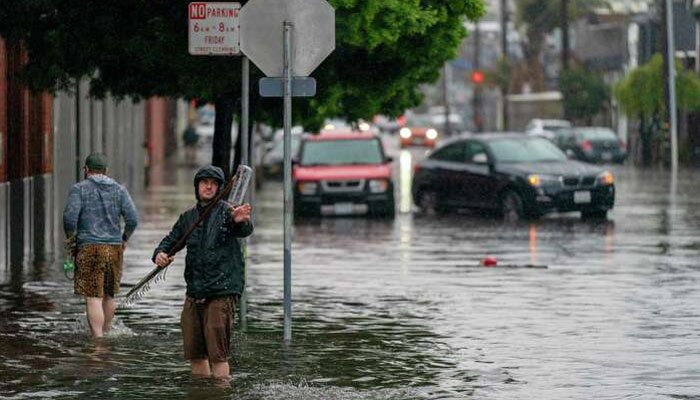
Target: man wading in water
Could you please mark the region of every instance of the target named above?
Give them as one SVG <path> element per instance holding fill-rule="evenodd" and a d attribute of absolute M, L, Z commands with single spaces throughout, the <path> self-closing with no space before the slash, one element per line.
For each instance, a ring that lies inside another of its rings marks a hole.
<path fill-rule="evenodd" d="M 123 251 L 138 222 L 138 216 L 133 201 L 124 187 L 106 175 L 107 159 L 103 154 L 93 153 L 87 157 L 84 169 L 85 179 L 71 187 L 63 216 L 65 233 L 68 240 L 70 251 L 76 254 L 76 269 L 74 277 L 74 292 L 86 296 L 86 313 L 92 336 L 98 338 L 110 329 L 115 310 L 114 295 L 118 293 L 122 272 Z M 126 222 L 123 234 L 120 225 L 122 216 Z"/>
<path fill-rule="evenodd" d="M 186 298 L 181 316 L 181 328 L 183 337 L 185 358 L 190 360 L 192 375 L 201 376 L 228 377 L 230 369 L 228 361 L 231 332 L 236 303 L 244 287 L 243 257 L 238 238 L 249 236 L 254 230 L 250 220 L 251 208 L 247 203 L 235 208 L 220 200 L 186 240 L 187 252 L 185 262 Z M 167 255 L 171 248 L 186 232 L 222 188 L 225 181 L 224 173 L 219 167 L 209 166 L 200 169 L 194 177 L 195 194 L 198 201 L 196 206 L 181 214 L 171 231 L 161 242 L 153 253 L 153 260 L 159 267 L 167 267 L 174 259 Z"/>

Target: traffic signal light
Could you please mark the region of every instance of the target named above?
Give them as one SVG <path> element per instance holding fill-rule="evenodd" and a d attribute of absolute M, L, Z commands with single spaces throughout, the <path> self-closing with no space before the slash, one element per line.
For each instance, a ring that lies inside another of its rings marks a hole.
<path fill-rule="evenodd" d="M 471 81 L 476 84 L 480 84 L 484 82 L 484 74 L 482 71 L 476 70 L 471 73 Z"/>

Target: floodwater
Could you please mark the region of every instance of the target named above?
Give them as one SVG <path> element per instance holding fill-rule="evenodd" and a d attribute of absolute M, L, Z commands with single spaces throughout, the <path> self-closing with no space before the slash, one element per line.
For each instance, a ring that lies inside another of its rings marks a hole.
<path fill-rule="evenodd" d="M 282 344 L 282 183 L 268 181 L 258 193 L 256 232 L 250 241 L 249 304 L 245 326 L 237 321 L 232 348 L 232 378 L 228 384 L 190 378 L 188 365 L 183 361 L 178 319 L 184 294 L 183 254 L 178 255 L 166 278 L 133 307 L 119 311 L 115 331 L 98 343 L 87 338 L 83 304 L 59 269 L 62 261 L 0 270 L 0 398 L 237 399 L 621 399 L 700 399 L 700 284 L 700 189 L 695 171 L 681 171 L 674 192 L 667 172 L 616 167 L 618 203 L 606 222 L 584 222 L 575 214 L 553 215 L 532 223 L 509 224 L 476 215 L 426 216 L 411 209 L 409 191 L 411 164 L 423 155 L 421 150 L 395 152 L 398 212 L 395 221 L 349 218 L 297 221 L 293 251 L 293 341 L 288 347 Z M 151 268 L 150 253 L 184 209 L 193 203 L 192 169 L 172 168 L 151 177 L 152 187 L 138 201 L 142 222 L 125 253 L 124 291 Z M 484 256 L 495 256 L 501 264 L 542 264 L 548 269 L 487 267 L 476 266 Z"/>

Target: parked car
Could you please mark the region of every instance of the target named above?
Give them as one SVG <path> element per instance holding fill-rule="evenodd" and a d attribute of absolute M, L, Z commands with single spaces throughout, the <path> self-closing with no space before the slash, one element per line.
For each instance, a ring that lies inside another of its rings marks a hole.
<path fill-rule="evenodd" d="M 552 211 L 580 211 L 583 218 L 605 218 L 614 205 L 615 191 L 613 175 L 607 170 L 582 162 L 571 160 L 549 140 L 516 133 L 463 135 L 445 143 L 430 153 L 428 157 L 416 165 L 412 189 L 414 203 L 422 209 L 446 212 L 452 209 L 465 208 L 494 211 L 509 219 L 535 218 Z"/>
<path fill-rule="evenodd" d="M 563 129 L 557 132 L 554 141 L 565 153 L 579 160 L 596 163 L 605 162 L 623 163 L 627 156 L 627 146 L 617 136 L 611 129 L 603 127 L 575 127 L 577 128 Z"/>
<path fill-rule="evenodd" d="M 438 135 L 436 129 L 424 126 L 407 126 L 399 129 L 400 141 L 400 146 L 403 148 L 409 146 L 418 146 L 435 147 L 436 142 Z"/>
<path fill-rule="evenodd" d="M 354 132 L 346 133 L 333 132 L 316 135 L 303 135 L 297 159 L 293 171 L 294 195 L 294 213 L 299 216 L 348 215 L 362 215 L 381 216 L 393 218 L 395 214 L 394 185 L 390 165 L 392 159 L 386 156 L 381 142 L 377 135 L 367 132 Z"/>
<path fill-rule="evenodd" d="M 211 144 L 213 141 L 215 130 L 215 126 L 213 121 L 206 120 L 208 121 L 198 123 L 195 127 L 195 131 L 199 138 L 199 143 L 206 145 Z M 231 134 L 234 141 L 237 136 L 237 125 L 233 124 L 231 128 Z"/>
<path fill-rule="evenodd" d="M 544 137 L 548 139 L 554 139 L 556 132 L 561 129 L 569 128 L 572 126 L 571 121 L 555 119 L 532 119 L 526 126 L 525 131 L 528 135 Z"/>
<path fill-rule="evenodd" d="M 277 176 L 282 175 L 284 155 L 284 142 L 282 137 L 278 141 L 274 142 L 272 148 L 263 156 L 262 163 L 263 171 L 266 176 Z M 301 140 L 301 133 L 293 131 L 291 133 L 291 155 L 293 159 L 297 158 L 299 147 Z"/>

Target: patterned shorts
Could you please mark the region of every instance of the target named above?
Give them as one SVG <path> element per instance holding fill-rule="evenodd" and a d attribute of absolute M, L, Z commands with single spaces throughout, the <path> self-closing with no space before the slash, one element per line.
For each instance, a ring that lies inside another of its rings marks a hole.
<path fill-rule="evenodd" d="M 76 267 L 74 279 L 74 293 L 90 297 L 103 297 L 106 295 L 113 297 L 119 290 L 119 286 L 122 274 L 122 249 L 120 245 L 96 245 L 84 245 L 80 247 L 76 259 Z"/>

